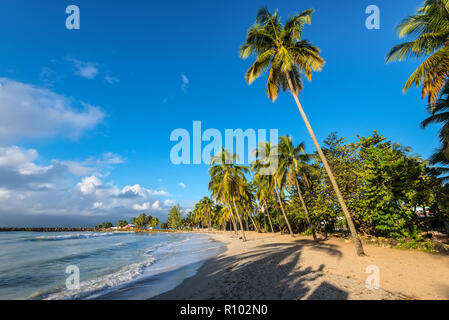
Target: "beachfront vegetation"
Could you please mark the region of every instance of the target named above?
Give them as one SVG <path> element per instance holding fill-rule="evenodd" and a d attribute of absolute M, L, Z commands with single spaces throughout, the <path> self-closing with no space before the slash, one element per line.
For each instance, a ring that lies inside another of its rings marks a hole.
<path fill-rule="evenodd" d="M 112 226 L 114 225 L 110 222 L 104 222 L 100 224 L 95 227 L 95 229 L 106 229 L 114 227 Z"/>
<path fill-rule="evenodd" d="M 122 228 L 128 225 L 128 222 L 125 220 L 119 220 L 117 223 L 117 227 Z"/>
<path fill-rule="evenodd" d="M 211 215 L 204 210 L 199 202 L 183 221 L 185 227 L 196 228 L 209 226 L 209 216 L 215 229 L 233 229 L 236 233 L 241 232 L 244 240 L 244 230 L 252 230 L 260 232 L 283 232 L 312 234 L 316 232 L 326 235 L 331 232 L 349 232 L 346 218 L 337 200 L 326 171 L 317 154 L 306 154 L 304 143 L 294 144 L 291 137 L 285 136 L 279 138 L 279 146 L 272 146 L 267 143 L 261 144 L 255 152 L 256 156 L 262 147 L 273 153 L 278 150 L 279 154 L 279 167 L 274 175 L 260 175 L 261 162 L 256 159 L 251 169 L 226 162 L 226 158 L 236 161 L 237 156 L 223 150 L 219 156 L 224 162 L 218 164 L 216 157 L 211 165 L 211 178 L 210 187 L 213 197 L 219 205 L 210 205 Z M 362 235 L 399 239 L 420 239 L 420 233 L 428 227 L 429 219 L 419 218 L 416 212 L 418 207 L 424 209 L 426 215 L 441 226 L 448 220 L 447 211 L 449 207 L 449 187 L 439 176 L 440 172 L 430 165 L 427 161 L 412 153 L 411 148 L 394 143 L 375 131 L 370 137 L 357 137 L 357 142 L 350 142 L 334 133 L 330 134 L 323 144 L 323 151 L 335 173 L 335 178 L 340 186 L 354 220 L 355 227 Z"/>
<path fill-rule="evenodd" d="M 172 208 L 169 213 L 168 218 L 165 224 L 164 223 L 164 227 L 171 229 L 177 229 L 181 227 L 182 225 L 182 213 L 179 204 L 177 205 L 172 207 Z"/>
<path fill-rule="evenodd" d="M 148 227 L 157 227 L 157 226 L 159 223 L 159 219 L 150 215 L 147 215 L 143 213 L 138 216 L 139 217 L 132 218 L 132 224 L 133 224 L 137 227 L 135 228 L 142 229 Z"/>
<path fill-rule="evenodd" d="M 284 25 L 277 13 L 270 13 L 267 8 L 262 8 L 258 11 L 255 24 L 249 29 L 245 43 L 240 47 L 240 55 L 244 60 L 253 54 L 256 58 L 254 64 L 246 71 L 245 78 L 249 85 L 264 72 L 268 71 L 267 89 L 266 93 L 274 103 L 280 90 L 289 91 L 292 95 L 295 101 L 322 163 L 325 169 L 338 200 L 340 206 L 344 214 L 358 255 L 364 255 L 363 248 L 352 219 L 334 175 L 318 142 L 298 97 L 303 88 L 302 75 L 311 82 L 313 71 L 321 71 L 325 63 L 320 54 L 320 49 L 308 41 L 302 38 L 303 27 L 307 24 L 311 24 L 312 9 L 306 10 L 287 19 Z M 274 188 L 276 192 L 283 187 L 276 177 Z M 281 204 L 282 211 L 289 230 L 293 236 L 292 230 Z M 281 179 L 283 174 L 279 173 Z"/>

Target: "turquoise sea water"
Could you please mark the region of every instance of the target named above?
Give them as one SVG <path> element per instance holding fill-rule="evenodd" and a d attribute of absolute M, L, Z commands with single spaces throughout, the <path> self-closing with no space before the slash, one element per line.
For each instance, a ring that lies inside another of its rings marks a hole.
<path fill-rule="evenodd" d="M 176 287 L 187 277 L 192 276 L 207 258 L 217 255 L 223 248 L 221 244 L 213 241 L 207 235 L 184 233 L 160 233 L 148 234 L 126 233 L 96 233 L 90 232 L 70 233 L 6 232 L 0 234 L 0 299 L 147 299 Z M 65 272 L 68 266 L 75 266 L 79 269 L 80 285 L 78 289 L 67 288 L 66 279 L 71 275 Z"/>

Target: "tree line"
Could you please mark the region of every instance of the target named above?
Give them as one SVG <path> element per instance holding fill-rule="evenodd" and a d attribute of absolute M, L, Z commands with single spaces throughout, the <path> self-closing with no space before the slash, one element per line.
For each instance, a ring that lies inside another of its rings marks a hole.
<path fill-rule="evenodd" d="M 304 142 L 295 145 L 290 136 L 281 136 L 278 145 L 260 144 L 253 154 L 276 154 L 279 158 L 279 166 L 274 175 L 262 175 L 261 171 L 264 167 L 258 158 L 250 167 L 233 164 L 238 156 L 225 150 L 212 159 L 209 188 L 211 192 L 211 198 L 205 197 L 198 202 L 193 210 L 189 212 L 183 222 L 185 227 L 214 228 L 225 230 L 232 229 L 245 240 L 244 230 L 254 230 L 260 232 L 304 233 L 312 235 L 317 240 L 316 232 L 325 233 L 337 230 L 349 230 L 345 216 L 338 202 L 326 171 L 317 154 L 306 154 Z M 334 172 L 336 181 L 340 187 L 357 231 L 362 234 L 392 238 L 417 238 L 425 226 L 425 220 L 417 218 L 416 207 L 421 207 L 440 222 L 448 221 L 449 195 L 449 186 L 440 177 L 441 171 L 422 158 L 412 153 L 412 149 L 390 141 L 375 131 L 370 137 L 357 137 L 359 141 L 350 143 L 335 133 L 330 134 L 324 142 L 322 150 Z"/>

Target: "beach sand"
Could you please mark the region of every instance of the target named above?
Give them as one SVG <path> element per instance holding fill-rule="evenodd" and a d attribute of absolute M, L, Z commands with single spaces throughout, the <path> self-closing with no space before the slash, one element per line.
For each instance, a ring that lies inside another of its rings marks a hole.
<path fill-rule="evenodd" d="M 295 300 L 302 299 L 376 299 L 449 299 L 449 257 L 413 251 L 407 251 L 370 245 L 364 245 L 366 257 L 358 257 L 351 242 L 338 239 L 331 239 L 315 243 L 312 238 L 275 234 L 258 234 L 254 232 L 246 232 L 248 242 L 243 242 L 232 232 L 210 232 L 212 238 L 227 245 L 223 253 L 206 261 L 195 276 L 187 279 L 175 289 L 153 298 L 171 300 L 224 299 L 228 300 L 279 299 Z M 365 280 L 371 275 L 366 272 L 367 266 L 378 266 L 380 273 L 380 289 L 370 289 L 365 287 Z"/>

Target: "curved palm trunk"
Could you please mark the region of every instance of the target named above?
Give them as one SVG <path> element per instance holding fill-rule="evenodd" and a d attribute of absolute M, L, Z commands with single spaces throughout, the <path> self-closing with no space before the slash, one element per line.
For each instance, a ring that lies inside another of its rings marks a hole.
<path fill-rule="evenodd" d="M 236 235 L 238 235 L 238 229 L 234 218 L 233 213 L 232 207 L 230 203 L 228 203 L 228 206 L 230 210 L 230 216 L 233 227 Z"/>
<path fill-rule="evenodd" d="M 298 195 L 302 204 L 304 211 L 305 211 L 306 219 L 308 223 L 312 233 L 314 241 L 317 241 L 315 230 L 310 218 L 307 206 L 302 196 L 298 180 L 295 177 L 295 181 Z"/>
<path fill-rule="evenodd" d="M 364 252 L 362 244 L 357 234 L 353 221 L 337 183 L 331 169 L 319 144 L 317 140 L 313 130 L 303 109 L 294 88 L 289 74 L 287 72 L 286 76 L 288 80 L 290 91 L 294 98 L 301 115 L 315 146 L 323 164 L 328 175 L 334 190 L 336 192 L 337 198 L 346 218 L 357 253 L 360 256 L 364 255 Z"/>
<path fill-rule="evenodd" d="M 276 179 L 275 181 L 275 189 L 278 199 L 279 205 L 280 203 L 281 210 L 283 214 L 284 218 L 286 222 L 291 236 L 294 237 L 294 235 L 291 227 L 286 215 L 283 204 L 281 200 L 280 195 L 278 191 Z"/>
<path fill-rule="evenodd" d="M 209 231 L 211 231 L 211 214 L 209 210 L 209 224 L 208 228 L 209 226 Z"/>
<path fill-rule="evenodd" d="M 243 226 L 242 220 L 237 206 L 236 204 L 234 194 L 233 196 L 233 201 L 236 211 L 239 222 L 241 228 L 243 241 L 245 242 L 246 241 L 245 232 Z"/>
<path fill-rule="evenodd" d="M 267 233 L 268 231 L 267 220 L 266 213 L 264 212 L 262 212 L 262 205 L 260 208 L 260 213 L 263 214 L 264 224 L 264 232 Z"/>
<path fill-rule="evenodd" d="M 253 224 L 255 228 L 257 233 L 261 233 L 261 231 L 258 225 L 255 220 L 252 216 L 252 214 L 249 215 L 249 216 L 251 220 L 251 221 Z"/>
<path fill-rule="evenodd" d="M 274 233 L 274 230 L 270 214 L 269 215 L 268 207 L 265 202 L 266 215 L 268 216 L 269 223 L 271 228 L 271 232 Z"/>

